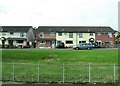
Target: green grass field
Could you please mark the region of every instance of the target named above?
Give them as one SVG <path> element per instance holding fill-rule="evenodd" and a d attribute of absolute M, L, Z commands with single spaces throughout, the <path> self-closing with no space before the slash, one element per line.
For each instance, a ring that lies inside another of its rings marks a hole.
<path fill-rule="evenodd" d="M 58 63 L 62 64 L 60 63 L 76 64 L 84 64 L 88 63 L 105 64 L 117 64 L 118 62 L 118 50 L 2 50 L 2 55 L 3 59 L 2 57 L 3 62 L 13 62 L 11 61 L 20 62 L 30 62 L 34 63 L 38 62 L 43 63 Z"/>
<path fill-rule="evenodd" d="M 21 82 L 63 82 L 63 81 L 66 82 L 89 82 L 89 78 L 90 80 L 90 82 L 103 82 L 101 83 L 108 82 L 113 82 L 118 80 L 118 66 L 115 66 L 115 72 L 114 69 L 114 64 L 118 65 L 118 50 L 2 50 L 2 60 L 3 74 L 3 80 L 7 80 Z M 22 64 L 22 63 L 26 63 L 27 64 Z M 14 70 L 13 71 L 13 67 L 14 65 Z M 90 70 L 89 71 L 89 66 L 90 66 Z M 14 74 L 14 78 L 13 77 Z"/>

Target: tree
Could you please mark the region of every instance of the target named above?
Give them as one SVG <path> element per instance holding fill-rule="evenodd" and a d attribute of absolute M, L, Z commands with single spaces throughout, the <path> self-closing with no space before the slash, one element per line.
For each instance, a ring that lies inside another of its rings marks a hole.
<path fill-rule="evenodd" d="M 27 41 L 30 42 L 34 42 L 35 39 L 34 34 L 32 28 L 30 28 L 27 33 L 26 38 L 27 36 Z"/>
<path fill-rule="evenodd" d="M 116 40 L 119 45 L 120 43 L 120 33 L 119 31 L 117 37 L 116 35 Z"/>

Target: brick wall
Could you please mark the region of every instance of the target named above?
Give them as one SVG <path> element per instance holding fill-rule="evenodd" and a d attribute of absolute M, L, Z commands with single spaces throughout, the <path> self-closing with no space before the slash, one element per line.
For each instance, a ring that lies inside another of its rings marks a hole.
<path fill-rule="evenodd" d="M 95 39 L 97 40 L 101 40 L 104 46 L 105 44 L 105 42 L 112 41 L 113 45 L 115 45 L 115 38 L 114 34 L 112 34 L 112 38 L 110 38 L 108 37 L 108 33 L 103 33 L 101 36 L 97 36 L 97 32 L 95 35 Z"/>
<path fill-rule="evenodd" d="M 52 36 L 51 37 L 50 32 L 44 32 L 44 37 L 43 38 L 45 41 L 45 43 L 41 44 L 41 42 L 39 46 L 42 47 L 51 47 L 51 44 L 50 44 L 52 40 L 56 38 L 56 34 L 54 32 L 54 36 Z M 38 40 L 39 42 L 40 40 L 40 33 L 39 31 L 36 35 L 36 37 Z"/>
<path fill-rule="evenodd" d="M 54 36 L 52 36 L 51 37 L 50 32 L 44 32 L 44 38 L 56 38 L 56 34 L 54 32 Z"/>

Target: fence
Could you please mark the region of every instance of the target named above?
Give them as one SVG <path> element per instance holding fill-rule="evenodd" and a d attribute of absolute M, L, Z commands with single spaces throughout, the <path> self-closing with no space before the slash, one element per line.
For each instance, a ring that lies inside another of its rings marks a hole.
<path fill-rule="evenodd" d="M 118 65 L 112 64 L 114 65 L 110 65 L 90 64 L 82 64 L 78 65 L 66 64 L 38 64 L 20 63 L 16 63 L 12 62 L 14 63 L 2 63 L 2 81 L 25 82 L 32 82 L 45 83 L 49 83 L 53 82 L 58 83 L 84 83 L 88 82 L 93 83 L 93 82 L 110 83 L 116 83 L 118 80 Z"/>

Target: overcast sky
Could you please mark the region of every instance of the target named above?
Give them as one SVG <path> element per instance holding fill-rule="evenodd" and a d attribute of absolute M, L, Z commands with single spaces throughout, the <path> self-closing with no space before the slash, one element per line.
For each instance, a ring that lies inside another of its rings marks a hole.
<path fill-rule="evenodd" d="M 109 26 L 116 30 L 118 29 L 118 1 L 120 0 L 0 0 L 0 25 L 3 26 L 3 25 L 6 26 L 10 25 L 11 26 L 20 26 L 24 25 L 37 26 L 75 26 Z"/>

